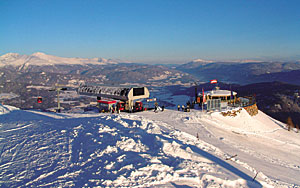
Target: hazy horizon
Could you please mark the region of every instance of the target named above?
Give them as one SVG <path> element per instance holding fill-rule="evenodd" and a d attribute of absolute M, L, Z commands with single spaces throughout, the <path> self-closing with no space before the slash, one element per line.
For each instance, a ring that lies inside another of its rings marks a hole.
<path fill-rule="evenodd" d="M 48 54 L 47 52 L 38 51 L 31 54 L 23 54 L 14 52 L 10 52 L 2 54 L 0 54 L 0 56 L 2 56 L 10 53 L 15 54 L 15 53 L 21 55 L 28 55 L 28 56 L 32 55 L 36 53 L 43 53 L 47 55 L 59 57 L 68 58 L 86 58 L 90 59 L 97 58 L 103 58 L 109 60 L 109 59 L 114 60 L 115 60 L 126 63 L 132 63 L 151 64 L 171 64 L 169 65 L 176 64 L 185 64 L 194 61 L 213 62 L 230 62 L 228 63 L 235 62 L 244 62 L 242 63 L 251 62 L 289 62 L 300 61 L 300 57 L 299 60 L 291 60 L 287 58 L 285 60 L 284 58 L 278 59 L 270 59 L 264 58 L 266 59 L 260 58 L 262 59 L 257 58 L 239 59 L 214 59 L 216 60 L 208 59 L 204 59 L 200 58 L 194 59 L 185 60 L 181 59 L 175 60 L 165 60 L 159 61 L 161 60 L 153 61 L 145 61 L 141 62 L 135 61 L 137 62 L 131 61 L 129 61 L 125 59 L 121 59 L 110 57 L 109 58 L 97 56 L 93 57 L 85 57 L 73 56 L 75 57 L 69 56 L 57 56 L 52 54 Z"/>

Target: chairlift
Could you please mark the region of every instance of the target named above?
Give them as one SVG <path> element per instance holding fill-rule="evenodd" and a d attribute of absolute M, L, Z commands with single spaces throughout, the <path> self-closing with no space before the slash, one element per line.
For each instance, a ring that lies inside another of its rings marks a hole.
<path fill-rule="evenodd" d="M 42 103 L 42 97 L 38 97 L 37 99 L 37 103 L 40 103 L 38 104 Z"/>

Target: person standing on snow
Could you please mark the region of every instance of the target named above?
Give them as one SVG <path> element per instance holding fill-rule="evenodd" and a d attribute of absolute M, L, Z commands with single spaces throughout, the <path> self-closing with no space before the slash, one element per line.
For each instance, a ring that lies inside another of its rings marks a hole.
<path fill-rule="evenodd" d="M 186 109 L 187 112 L 190 112 L 190 104 L 187 104 Z"/>
<path fill-rule="evenodd" d="M 116 111 L 119 115 L 120 111 L 119 104 L 117 104 L 116 109 Z"/>
<path fill-rule="evenodd" d="M 178 107 L 178 111 L 180 111 L 180 105 L 176 106 Z"/>
<path fill-rule="evenodd" d="M 154 103 L 155 107 L 154 113 L 155 112 L 157 112 L 158 108 L 158 103 L 156 101 L 155 104 Z"/>
<path fill-rule="evenodd" d="M 155 112 L 157 112 L 157 106 L 155 105 L 154 113 Z"/>

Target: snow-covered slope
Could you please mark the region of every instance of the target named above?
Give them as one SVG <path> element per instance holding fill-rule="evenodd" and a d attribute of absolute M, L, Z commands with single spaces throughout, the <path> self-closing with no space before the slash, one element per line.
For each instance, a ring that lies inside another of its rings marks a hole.
<path fill-rule="evenodd" d="M 283 124 L 272 119 L 261 112 L 255 118 L 249 117 L 243 109 L 236 117 L 224 117 L 218 113 L 208 114 L 195 110 L 189 113 L 168 110 L 159 113 L 147 112 L 132 114 L 58 114 L 33 111 L 16 110 L 7 110 L 5 114 L 0 115 L 0 184 L 9 187 L 36 187 L 40 186 L 55 187 L 149 187 L 153 186 L 174 187 L 182 186 L 199 187 L 290 187 L 300 185 L 299 152 L 299 135 L 295 133 L 284 130 Z"/>
<path fill-rule="evenodd" d="M 12 106 L 4 105 L 0 104 L 0 115 L 6 114 L 12 112 L 10 111 L 18 110 L 19 110 L 19 109 Z"/>
<path fill-rule="evenodd" d="M 11 65 L 12 66 L 27 66 L 32 65 L 36 66 L 53 65 L 63 64 L 64 65 L 82 65 L 93 64 L 98 65 L 115 64 L 119 62 L 110 59 L 98 58 L 67 58 L 54 56 L 39 52 L 37 52 L 30 55 L 22 55 L 15 53 L 10 53 L 0 56 L 0 67 Z"/>

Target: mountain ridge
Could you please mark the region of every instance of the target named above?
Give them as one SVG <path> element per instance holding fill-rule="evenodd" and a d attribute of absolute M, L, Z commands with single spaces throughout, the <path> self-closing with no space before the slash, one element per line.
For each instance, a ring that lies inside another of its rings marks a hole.
<path fill-rule="evenodd" d="M 268 81 L 287 81 L 291 83 L 292 78 L 287 78 L 286 76 L 290 77 L 288 72 L 300 70 L 300 63 L 296 61 L 294 62 L 202 62 L 192 61 L 185 64 L 179 65 L 175 69 L 189 74 L 194 76 L 200 80 L 209 80 L 214 79 L 221 80 L 225 82 L 241 84 L 243 85 L 248 84 L 260 82 L 267 80 Z M 296 80 L 295 79 L 295 83 L 299 85 L 300 81 Z"/>
<path fill-rule="evenodd" d="M 70 57 L 72 58 L 53 56 L 55 55 L 49 55 L 42 52 L 36 52 L 30 55 L 23 55 L 16 53 L 8 53 L 1 56 L 0 57 L 0 67 L 9 66 L 24 66 L 24 65 L 28 66 L 32 65 L 35 66 L 56 65 L 81 65 L 83 66 L 91 64 L 98 65 L 104 65 L 122 63 L 126 63 L 126 61 L 117 60 L 101 58 L 86 58 Z"/>

